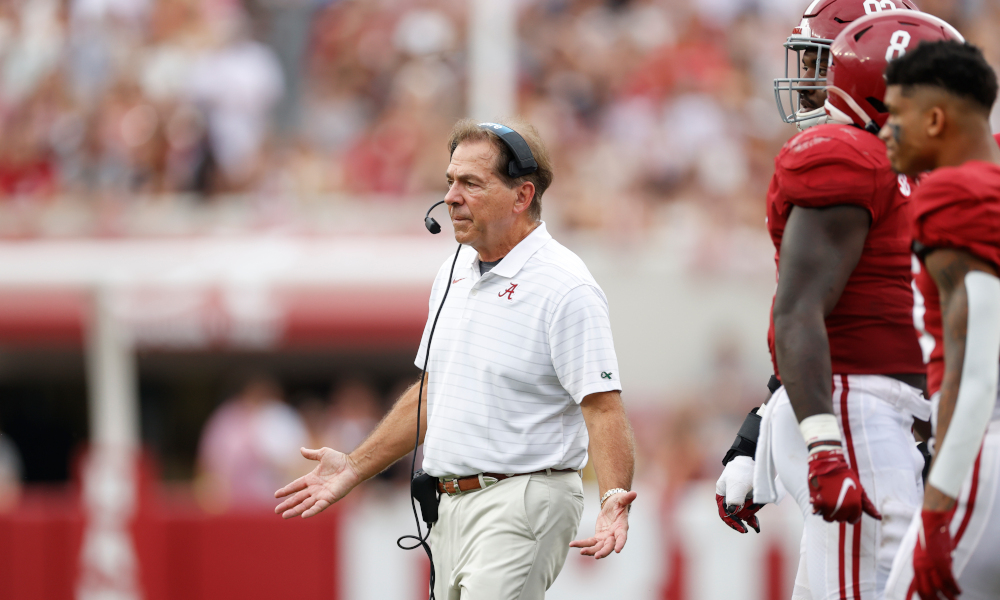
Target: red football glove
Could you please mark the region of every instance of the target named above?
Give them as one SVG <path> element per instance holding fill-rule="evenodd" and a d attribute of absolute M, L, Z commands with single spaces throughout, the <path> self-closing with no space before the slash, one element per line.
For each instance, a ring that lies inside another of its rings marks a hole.
<path fill-rule="evenodd" d="M 836 450 L 815 452 L 810 456 L 808 478 L 811 502 L 814 514 L 819 514 L 828 522 L 842 522 L 855 523 L 862 517 L 862 511 L 876 519 L 881 520 L 881 515 L 866 495 L 856 473 L 849 468 L 842 451 Z"/>
<path fill-rule="evenodd" d="M 952 573 L 952 556 L 953 544 L 948 527 L 952 512 L 946 512 L 923 510 L 921 514 L 922 521 L 914 551 L 913 559 L 915 588 L 921 600 L 939 600 L 939 593 L 949 600 L 956 600 L 961 591 Z"/>
<path fill-rule="evenodd" d="M 727 507 L 725 497 L 716 493 L 716 495 L 720 518 L 730 527 L 740 533 L 747 533 L 747 529 L 744 525 L 744 523 L 755 530 L 756 533 L 760 533 L 760 527 L 758 519 L 755 514 L 765 505 L 748 502 L 742 505 Z M 730 508 L 736 509 L 730 513 Z"/>

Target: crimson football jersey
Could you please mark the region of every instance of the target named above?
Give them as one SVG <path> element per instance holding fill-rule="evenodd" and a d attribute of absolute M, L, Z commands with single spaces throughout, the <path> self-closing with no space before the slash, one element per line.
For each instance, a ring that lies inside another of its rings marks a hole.
<path fill-rule="evenodd" d="M 775 159 L 775 170 L 768 193 L 767 208 L 768 229 L 776 249 L 775 262 L 779 263 L 782 235 L 793 207 L 818 208 L 840 205 L 855 205 L 866 209 L 871 217 L 871 224 L 861 256 L 837 303 L 825 320 L 834 374 L 897 374 L 924 373 L 924 367 L 918 343 L 913 334 L 913 300 L 908 210 L 909 180 L 894 173 L 888 161 L 884 144 L 874 135 L 849 125 L 829 124 L 811 127 L 788 141 Z M 778 371 L 775 352 L 773 310 L 768 340 L 776 375 Z"/>
<path fill-rule="evenodd" d="M 924 176 L 913 194 L 913 236 L 917 245 L 927 248 L 959 248 L 1000 269 L 1000 165 L 972 160 L 960 166 L 938 169 Z M 915 276 L 916 287 L 923 301 L 922 329 L 918 300 L 917 323 L 922 345 L 927 356 L 928 391 L 932 394 L 939 391 L 944 372 L 943 327 L 937 286 L 924 267 Z"/>

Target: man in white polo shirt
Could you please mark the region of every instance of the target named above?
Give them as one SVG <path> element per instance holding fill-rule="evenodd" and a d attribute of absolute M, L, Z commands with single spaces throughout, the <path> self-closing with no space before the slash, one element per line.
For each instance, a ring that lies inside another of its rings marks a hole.
<path fill-rule="evenodd" d="M 541 599 L 563 566 L 570 545 L 598 559 L 620 551 L 626 542 L 634 460 L 634 442 L 621 399 L 617 359 L 613 347 L 607 300 L 582 261 L 550 236 L 540 219 L 542 194 L 552 181 L 551 161 L 534 128 L 518 122 L 504 126 L 464 120 L 456 125 L 450 138 L 451 160 L 447 172 L 449 190 L 445 198 L 461 250 L 442 265 L 431 291 L 429 318 L 415 363 L 422 369 L 427 363 L 427 402 L 420 402 L 425 471 L 440 479 L 440 516 L 429 537 L 436 573 L 435 597 L 439 600 Z M 320 464 L 311 472 L 275 493 L 285 499 L 275 510 L 287 517 L 315 515 L 411 451 L 417 425 L 418 383 L 405 392 L 369 438 L 349 455 L 327 448 L 302 452 Z M 573 542 L 584 506 L 579 470 L 587 463 L 589 449 L 597 475 L 602 504 L 594 537 Z M 527 172 L 518 170 L 515 149 L 496 134 L 526 145 L 537 166 Z M 450 283 L 427 359 L 428 337 L 450 279 Z"/>

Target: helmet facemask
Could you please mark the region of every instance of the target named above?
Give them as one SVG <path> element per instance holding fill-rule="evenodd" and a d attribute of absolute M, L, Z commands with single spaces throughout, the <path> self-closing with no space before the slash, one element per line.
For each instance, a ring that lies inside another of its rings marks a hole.
<path fill-rule="evenodd" d="M 792 34 L 784 44 L 786 50 L 785 77 L 774 79 L 774 87 L 776 102 L 783 122 L 796 124 L 799 130 L 827 122 L 827 115 L 822 102 L 813 108 L 803 107 L 801 93 L 819 90 L 826 90 L 826 74 L 832 64 L 832 56 L 830 52 L 831 40 Z M 809 51 L 815 52 L 816 62 L 813 77 L 805 77 L 803 59 Z M 791 64 L 794 60 L 794 71 Z"/>

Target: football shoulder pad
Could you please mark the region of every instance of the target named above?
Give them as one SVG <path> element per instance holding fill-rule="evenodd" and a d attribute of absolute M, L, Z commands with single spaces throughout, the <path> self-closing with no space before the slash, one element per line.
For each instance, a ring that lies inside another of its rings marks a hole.
<path fill-rule="evenodd" d="M 792 138 L 782 149 L 775 161 L 775 177 L 784 196 L 791 205 L 814 208 L 845 204 L 858 205 L 868 210 L 875 217 L 878 212 L 879 191 L 895 185 L 896 179 L 886 158 L 884 145 L 872 134 L 848 125 L 828 124 L 811 128 Z"/>
<path fill-rule="evenodd" d="M 958 167 L 947 167 L 935 170 L 922 178 L 913 195 L 913 236 L 916 243 L 927 250 L 945 247 L 963 249 L 994 265 L 1000 265 L 1000 237 L 996 234 L 1000 226 L 1000 166 L 983 163 L 967 163 Z"/>

